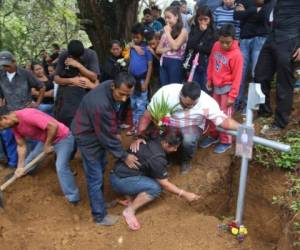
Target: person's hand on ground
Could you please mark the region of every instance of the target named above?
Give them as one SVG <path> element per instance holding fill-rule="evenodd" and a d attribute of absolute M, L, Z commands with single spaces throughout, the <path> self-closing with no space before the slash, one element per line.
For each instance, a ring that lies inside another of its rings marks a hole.
<path fill-rule="evenodd" d="M 15 174 L 18 178 L 24 175 L 25 174 L 24 167 L 18 167 L 15 172 Z"/>
<path fill-rule="evenodd" d="M 141 164 L 139 163 L 138 159 L 135 155 L 131 154 L 128 154 L 128 155 L 125 161 L 126 165 L 130 168 L 134 169 L 138 169 Z"/>
<path fill-rule="evenodd" d="M 190 192 L 184 191 L 183 191 L 182 195 L 188 202 L 192 202 L 197 200 L 200 199 L 200 196 L 196 194 Z"/>
<path fill-rule="evenodd" d="M 300 48 L 298 48 L 293 55 L 294 61 L 300 61 Z"/>
<path fill-rule="evenodd" d="M 130 150 L 134 153 L 138 152 L 139 150 L 140 145 L 141 143 L 146 144 L 146 141 L 143 139 L 138 139 L 134 141 L 130 146 Z"/>

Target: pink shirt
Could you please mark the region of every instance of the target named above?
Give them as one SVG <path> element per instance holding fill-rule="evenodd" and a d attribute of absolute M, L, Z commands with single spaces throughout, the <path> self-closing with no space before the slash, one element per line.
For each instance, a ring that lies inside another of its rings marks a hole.
<path fill-rule="evenodd" d="M 13 127 L 13 132 L 16 139 L 23 138 L 27 138 L 36 140 L 44 142 L 46 141 L 47 133 L 47 126 L 50 121 L 58 124 L 58 128 L 57 133 L 54 139 L 54 143 L 58 142 L 68 136 L 70 132 L 68 127 L 67 127 L 50 116 L 36 109 L 26 108 L 21 110 L 15 111 L 17 117 L 19 122 L 17 126 Z"/>

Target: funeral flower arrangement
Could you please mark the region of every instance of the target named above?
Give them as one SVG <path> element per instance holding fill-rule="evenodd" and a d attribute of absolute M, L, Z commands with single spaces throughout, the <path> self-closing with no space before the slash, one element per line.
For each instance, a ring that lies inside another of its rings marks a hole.
<path fill-rule="evenodd" d="M 161 99 L 157 100 L 158 99 L 154 100 L 154 101 L 152 106 L 150 106 L 149 111 L 150 112 L 154 122 L 156 126 L 161 127 L 166 126 L 170 126 L 170 118 L 173 113 L 177 111 L 178 108 L 176 107 L 180 104 L 178 104 L 172 107 L 168 104 L 167 98 L 163 95 L 162 94 Z"/>

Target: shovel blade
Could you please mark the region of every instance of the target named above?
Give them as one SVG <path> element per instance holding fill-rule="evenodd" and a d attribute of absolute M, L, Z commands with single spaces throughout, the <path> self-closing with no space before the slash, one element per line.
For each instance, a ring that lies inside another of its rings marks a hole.
<path fill-rule="evenodd" d="M 4 192 L 0 191 L 0 208 L 4 208 L 4 200 L 3 193 Z"/>

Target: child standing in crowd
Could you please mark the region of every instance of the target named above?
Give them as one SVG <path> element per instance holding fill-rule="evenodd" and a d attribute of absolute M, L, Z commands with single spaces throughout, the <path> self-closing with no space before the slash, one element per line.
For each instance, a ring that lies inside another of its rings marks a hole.
<path fill-rule="evenodd" d="M 195 71 L 194 76 L 192 80 L 200 84 L 202 90 L 207 91 L 206 87 L 207 77 L 207 68 L 209 56 L 211 52 L 213 46 L 217 39 L 217 33 L 214 24 L 211 10 L 206 6 L 202 6 L 197 9 L 195 20 L 196 25 L 192 27 L 187 44 L 186 53 L 186 61 L 184 64 L 185 69 L 188 71 L 190 70 L 195 57 L 198 52 L 199 54 L 199 58 L 198 62 L 199 64 Z"/>
<path fill-rule="evenodd" d="M 240 34 L 240 23 L 239 21 L 234 19 L 234 12 L 236 4 L 235 5 L 235 0 L 223 0 L 223 4 L 215 10 L 213 14 L 216 27 L 219 29 L 225 24 L 230 24 L 234 25 L 236 33 L 235 32 L 235 37 L 238 41 L 239 40 Z"/>
<path fill-rule="evenodd" d="M 147 35 L 146 38 L 148 44 L 148 48 L 151 53 L 153 57 L 153 70 L 151 80 L 151 84 L 149 89 L 150 93 L 149 97 L 150 96 L 151 98 L 160 87 L 159 81 L 160 67 L 160 55 L 156 53 L 156 50 L 158 46 L 160 39 L 160 35 L 156 33 L 152 32 Z"/>
<path fill-rule="evenodd" d="M 129 72 L 135 77 L 136 81 L 136 85 L 133 94 L 130 99 L 133 116 L 133 126 L 131 130 L 127 132 L 127 135 L 134 135 L 140 119 L 144 112 L 148 103 L 148 89 L 151 76 L 152 72 L 152 55 L 148 48 L 147 49 L 147 44 L 144 40 L 144 26 L 142 23 L 138 23 L 133 26 L 132 30 L 133 44 L 130 50 L 130 55 Z M 136 46 L 141 48 L 143 51 L 143 53 L 137 53 Z"/>
<path fill-rule="evenodd" d="M 157 53 L 162 55 L 161 59 L 160 76 L 160 81 L 161 85 L 164 85 L 172 83 L 181 83 L 183 80 L 183 76 L 182 63 L 184 56 L 186 45 L 188 38 L 188 32 L 183 28 L 183 24 L 181 15 L 179 7 L 174 7 L 170 6 L 165 11 L 165 19 L 167 24 L 164 28 L 164 33 L 161 38 L 157 49 Z"/>
<path fill-rule="evenodd" d="M 214 44 L 211 55 L 209 59 L 207 89 L 213 89 L 213 97 L 218 103 L 222 111 L 229 117 L 231 117 L 235 100 L 239 92 L 240 83 L 242 78 L 243 60 L 241 52 L 237 40 L 235 40 L 235 30 L 233 25 L 229 24 L 225 24 L 220 30 L 219 35 L 219 41 Z M 207 137 L 201 144 L 199 147 L 206 148 L 213 144 L 220 142 L 216 147 L 214 153 L 222 153 L 231 148 L 232 141 L 232 137 L 225 133 L 218 133 L 214 124 L 210 124 L 210 133 L 211 137 Z"/>

